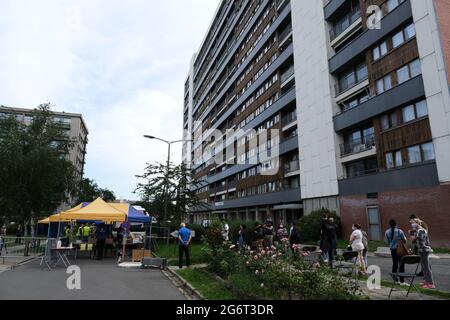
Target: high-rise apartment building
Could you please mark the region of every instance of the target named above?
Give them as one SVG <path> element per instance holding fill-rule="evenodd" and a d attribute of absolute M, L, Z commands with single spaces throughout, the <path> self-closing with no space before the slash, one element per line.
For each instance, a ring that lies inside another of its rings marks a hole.
<path fill-rule="evenodd" d="M 205 181 L 197 191 L 210 210 L 194 212 L 195 221 L 206 219 L 206 213 L 215 212 L 233 218 L 263 220 L 267 214 L 286 222 L 321 208 L 328 208 L 341 214 L 345 237 L 350 231 L 353 223 L 361 224 L 372 240 L 381 240 L 389 220 L 393 218 L 407 231 L 409 215 L 415 214 L 427 222 L 431 229 L 434 246 L 448 246 L 450 223 L 450 97 L 449 83 L 450 49 L 449 0 L 339 0 L 243 1 L 222 1 L 198 54 L 194 57 L 186 84 L 185 117 L 184 122 L 185 138 L 190 137 L 194 143 L 186 143 L 183 154 L 185 162 L 191 163 L 195 177 Z M 225 137 L 228 129 L 248 131 L 234 140 L 234 153 L 225 153 L 221 162 L 217 160 L 220 149 L 232 145 Z M 250 141 L 266 129 L 279 129 L 279 135 L 268 134 L 267 142 L 255 145 Z M 257 156 L 276 146 L 279 152 L 275 158 Z M 265 175 L 264 170 L 278 167 L 276 174 Z M 218 129 L 223 135 L 212 133 L 209 129 Z"/>

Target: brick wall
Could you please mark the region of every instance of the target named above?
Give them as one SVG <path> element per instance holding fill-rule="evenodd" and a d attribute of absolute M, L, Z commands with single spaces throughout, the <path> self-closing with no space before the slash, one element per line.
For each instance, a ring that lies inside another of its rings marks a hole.
<path fill-rule="evenodd" d="M 380 193 L 377 199 L 367 199 L 367 195 L 360 195 L 340 197 L 341 214 L 343 225 L 344 240 L 348 238 L 351 232 L 351 227 L 353 223 L 361 224 L 365 230 L 368 230 L 367 206 L 378 206 L 381 220 L 381 230 L 382 236 L 388 227 L 388 223 L 391 218 L 395 219 L 402 230 L 406 232 L 410 229 L 409 224 L 409 216 L 413 214 L 417 215 L 427 223 L 430 229 L 430 237 L 432 241 L 432 246 L 450 248 L 450 185 L 443 185 L 438 187 L 392 192 Z"/>
<path fill-rule="evenodd" d="M 440 26 L 442 47 L 443 47 L 445 58 L 446 63 L 448 80 L 450 86 L 450 0 L 435 0 L 436 10 L 438 17 Z"/>

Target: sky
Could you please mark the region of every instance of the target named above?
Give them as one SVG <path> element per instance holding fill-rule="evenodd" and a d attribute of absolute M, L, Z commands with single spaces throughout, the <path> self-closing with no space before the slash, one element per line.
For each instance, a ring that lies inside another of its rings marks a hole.
<path fill-rule="evenodd" d="M 139 198 L 134 192 L 137 182 L 136 175 L 142 174 L 147 163 L 164 162 L 167 156 L 167 145 L 161 142 L 144 139 L 143 134 L 150 134 L 168 140 L 178 140 L 182 138 L 182 117 L 184 85 L 192 56 L 200 47 L 220 0 L 38 0 L 0 0 L 0 105 L 15 107 L 35 107 L 44 102 L 50 102 L 55 105 L 53 110 L 82 114 L 89 131 L 85 176 L 96 181 L 100 186 L 112 189 L 119 198 L 133 200 Z M 173 147 L 171 157 L 175 163 L 181 162 L 181 144 Z"/>

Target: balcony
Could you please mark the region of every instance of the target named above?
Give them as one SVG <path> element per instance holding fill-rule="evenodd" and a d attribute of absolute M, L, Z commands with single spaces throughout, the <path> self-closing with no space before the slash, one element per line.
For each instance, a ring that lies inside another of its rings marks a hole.
<path fill-rule="evenodd" d="M 284 131 L 288 130 L 294 126 L 297 122 L 297 112 L 295 111 L 293 112 L 291 112 L 282 118 L 282 131 Z"/>
<path fill-rule="evenodd" d="M 365 135 L 364 139 L 358 139 L 351 141 L 345 143 L 340 145 L 341 157 L 347 156 L 349 155 L 361 153 L 372 149 L 375 147 L 375 136 L 376 135 L 373 134 L 366 136 Z"/>
<path fill-rule="evenodd" d="M 292 25 L 289 25 L 289 26 L 285 28 L 285 30 L 280 33 L 282 34 L 279 34 L 279 46 L 282 47 L 288 40 L 292 35 Z"/>
<path fill-rule="evenodd" d="M 294 72 L 295 74 L 294 65 L 292 65 L 280 76 L 281 86 L 282 87 L 283 87 L 294 78 Z"/>
<path fill-rule="evenodd" d="M 349 12 L 345 15 L 344 19 L 340 20 L 340 24 L 335 24 L 330 30 L 330 41 L 332 42 L 337 38 L 345 33 L 349 33 L 351 29 L 352 30 L 355 29 L 355 25 L 358 20 L 360 25 L 361 21 L 362 23 L 361 10 L 359 6 L 358 6 L 356 7 L 355 7 Z"/>
<path fill-rule="evenodd" d="M 411 2 L 407 0 L 401 4 L 394 10 L 385 16 L 381 21 L 382 27 L 381 29 L 367 30 L 360 35 L 331 58 L 329 60 L 329 68 L 331 74 L 336 74 L 340 72 L 359 58 L 364 56 L 368 48 L 385 37 L 398 27 L 408 21 L 412 16 Z"/>
<path fill-rule="evenodd" d="M 331 0 L 325 5 L 324 9 L 324 13 L 325 17 L 326 20 L 330 20 L 338 11 L 346 2 L 348 0 Z"/>
<path fill-rule="evenodd" d="M 285 163 L 284 168 L 284 176 L 287 177 L 298 175 L 300 170 L 299 161 L 297 160 L 293 160 L 295 161 L 292 161 Z"/>
<path fill-rule="evenodd" d="M 356 125 L 370 118 L 374 117 L 417 99 L 422 98 L 425 94 L 422 76 L 418 76 L 383 93 L 374 97 L 352 109 L 349 110 L 335 116 L 334 121 L 335 131 L 339 132 Z"/>
<path fill-rule="evenodd" d="M 408 189 L 431 187 L 439 185 L 439 180 L 437 172 L 437 168 L 435 162 L 421 164 L 392 170 L 376 169 L 361 173 L 360 175 L 346 178 L 339 181 L 339 188 L 340 196 L 344 196 L 382 192 L 396 191 Z"/>

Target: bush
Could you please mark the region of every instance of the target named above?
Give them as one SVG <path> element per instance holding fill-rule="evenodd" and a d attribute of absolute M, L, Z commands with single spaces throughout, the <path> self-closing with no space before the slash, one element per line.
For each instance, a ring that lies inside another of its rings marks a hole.
<path fill-rule="evenodd" d="M 322 216 L 325 214 L 330 216 L 334 218 L 334 222 L 336 223 L 337 227 L 338 239 L 341 235 L 341 220 L 339 216 L 335 212 L 331 212 L 326 209 L 322 209 L 317 211 L 312 212 L 310 215 L 304 216 L 299 220 L 297 224 L 299 237 L 301 242 L 319 241 L 320 237 L 320 231 Z"/>
<path fill-rule="evenodd" d="M 234 244 L 238 243 L 240 225 L 242 224 L 246 226 L 246 230 L 245 243 L 249 246 L 253 241 L 252 237 L 255 226 L 255 221 L 243 221 L 236 220 L 228 222 L 230 228 L 230 232 L 229 235 L 230 241 Z"/>
<path fill-rule="evenodd" d="M 197 243 L 202 241 L 202 239 L 205 233 L 205 231 L 204 227 L 198 224 L 188 224 L 187 226 L 190 230 L 195 231 L 195 236 L 193 239 L 193 241 Z"/>

